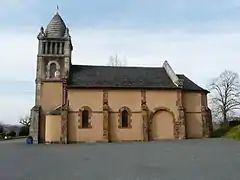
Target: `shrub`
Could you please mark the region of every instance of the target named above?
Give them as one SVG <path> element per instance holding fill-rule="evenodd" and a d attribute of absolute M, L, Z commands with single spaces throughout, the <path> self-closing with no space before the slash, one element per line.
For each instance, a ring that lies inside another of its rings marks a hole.
<path fill-rule="evenodd" d="M 4 129 L 3 125 L 0 124 L 0 134 L 4 132 Z"/>
<path fill-rule="evenodd" d="M 234 127 L 240 125 L 240 120 L 231 120 L 233 121 L 229 121 L 229 123 L 228 123 L 230 127 Z"/>
<path fill-rule="evenodd" d="M 3 133 L 0 133 L 0 139 L 4 139 L 5 135 L 7 134 Z"/>
<path fill-rule="evenodd" d="M 23 126 L 20 128 L 19 135 L 20 136 L 28 136 L 29 134 L 29 127 L 27 126 Z"/>
<path fill-rule="evenodd" d="M 7 136 L 14 137 L 16 136 L 16 132 L 14 131 L 9 131 L 11 132 L 7 133 Z"/>
<path fill-rule="evenodd" d="M 222 137 L 232 128 L 227 125 L 221 124 L 223 125 L 221 125 L 216 129 L 212 132 L 212 137 L 218 137 L 216 138 L 221 137 Z"/>

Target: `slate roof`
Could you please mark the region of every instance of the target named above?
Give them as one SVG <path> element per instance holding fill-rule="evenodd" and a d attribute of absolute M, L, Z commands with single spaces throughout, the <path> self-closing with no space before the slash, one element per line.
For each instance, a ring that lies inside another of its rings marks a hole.
<path fill-rule="evenodd" d="M 183 89 L 187 91 L 189 90 L 190 91 L 207 91 L 205 92 L 209 93 L 209 91 L 199 86 L 187 77 L 185 75 L 181 74 L 177 74 L 177 75 L 179 79 L 183 79 L 184 81 L 183 85 Z"/>
<path fill-rule="evenodd" d="M 103 66 L 79 65 L 72 65 L 71 67 L 69 80 L 68 85 L 71 88 L 124 88 L 131 89 L 135 88 L 148 89 L 179 89 L 171 80 L 163 67 L 125 67 Z M 197 85 L 192 81 L 183 75 L 177 75 L 179 78 L 184 79 L 184 85 L 182 89 L 192 91 L 207 91 Z"/>
<path fill-rule="evenodd" d="M 58 38 L 63 37 L 66 29 L 66 26 L 63 20 L 59 14 L 57 12 L 53 17 L 49 24 L 47 25 L 46 32 L 45 32 L 48 38 L 49 37 L 54 38 Z"/>
<path fill-rule="evenodd" d="M 59 106 L 55 108 L 46 114 L 51 115 L 61 115 L 62 109 L 63 108 L 61 104 L 60 106 Z"/>

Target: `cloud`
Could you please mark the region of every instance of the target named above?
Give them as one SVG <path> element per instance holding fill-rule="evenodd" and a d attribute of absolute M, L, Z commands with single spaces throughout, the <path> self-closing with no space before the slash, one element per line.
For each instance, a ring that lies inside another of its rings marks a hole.
<path fill-rule="evenodd" d="M 216 76 L 225 69 L 229 69 L 238 72 L 238 68 L 236 65 L 238 62 L 239 53 L 238 48 L 240 44 L 240 33 L 236 32 L 202 33 L 196 33 L 185 31 L 172 30 L 164 31 L 156 31 L 126 30 L 103 30 L 84 29 L 73 31 L 72 35 L 75 48 L 73 56 L 73 63 L 94 64 L 106 64 L 110 55 L 117 53 L 123 58 L 126 58 L 128 65 L 135 66 L 135 65 L 154 66 L 161 66 L 163 61 L 167 59 L 177 73 L 184 73 L 201 85 L 204 86 L 209 78 Z"/>
<path fill-rule="evenodd" d="M 166 58 L 178 73 L 186 73 L 198 81 L 202 83 L 214 73 L 217 74 L 225 68 L 238 71 L 236 64 L 238 60 L 239 53 L 238 49 L 240 42 L 240 33 L 236 32 L 202 33 L 194 33 L 174 30 L 163 31 L 165 30 L 153 31 L 147 31 L 123 29 L 72 29 L 72 39 L 74 48 L 72 62 L 79 64 L 94 64 L 103 65 L 107 64 L 110 55 L 119 54 L 121 58 L 126 58 L 129 65 L 133 66 L 137 65 L 152 66 L 160 66 Z M 0 56 L 2 63 L 0 69 L 0 79 L 12 79 L 22 81 L 33 81 L 35 77 L 37 47 L 38 43 L 36 38 L 37 32 L 36 31 L 29 33 L 17 33 L 2 32 L 0 37 L 4 43 L 0 43 L 0 48 L 4 49 Z M 206 67 L 201 69 L 196 72 L 196 67 Z M 226 67 L 226 61 L 229 62 Z M 215 67 L 217 63 L 218 68 Z"/>
<path fill-rule="evenodd" d="M 1 80 L 0 78 L 0 84 L 2 85 L 0 91 L 1 96 L 5 97 L 8 96 L 13 96 L 17 95 L 23 96 L 31 94 L 34 94 L 35 85 L 34 84 L 32 81 L 22 81 L 3 79 Z"/>
<path fill-rule="evenodd" d="M 1 109 L 0 118 L 0 122 L 2 122 L 10 124 L 15 124 L 19 123 L 19 119 L 24 116 L 29 115 L 30 111 L 29 107 L 30 108 L 33 104 L 34 102 L 34 98 L 33 94 L 28 95 L 20 96 L 17 94 L 11 94 L 13 95 L 5 96 L 0 95 L 0 105 Z"/>
<path fill-rule="evenodd" d="M 184 31 L 180 31 L 176 30 L 168 31 L 161 30 L 157 31 L 147 31 L 123 29 L 72 29 L 72 39 L 74 47 L 72 62 L 75 64 L 83 64 L 106 65 L 110 55 L 118 54 L 121 59 L 126 59 L 128 66 L 161 66 L 164 60 L 168 60 L 170 64 L 176 72 L 185 74 L 196 82 L 204 87 L 210 79 L 216 76 L 225 69 L 232 70 L 238 72 L 238 68 L 240 64 L 238 58 L 240 55 L 238 48 L 240 45 L 240 33 L 218 32 L 220 33 L 191 33 Z M 36 32 L 32 30 L 30 33 L 24 32 L 21 33 L 1 32 L 0 37 L 3 43 L 0 44 L 0 48 L 4 50 L 0 54 L 1 63 L 0 70 L 0 78 L 5 89 L 0 96 L 0 105 L 3 109 L 0 114 L 0 121 L 5 121 L 13 123 L 17 122 L 18 118 L 27 114 L 34 103 L 34 84 L 36 64 L 37 45 Z"/>
<path fill-rule="evenodd" d="M 30 34 L 23 32 L 4 32 L 2 31 L 0 35 L 1 41 L 0 47 L 2 51 L 0 54 L 1 63 L 0 70 L 1 71 L 0 75 L 0 79 L 4 79 L 25 80 L 32 80 L 35 74 L 36 57 L 37 53 L 37 39 L 35 34 L 31 33 Z"/>

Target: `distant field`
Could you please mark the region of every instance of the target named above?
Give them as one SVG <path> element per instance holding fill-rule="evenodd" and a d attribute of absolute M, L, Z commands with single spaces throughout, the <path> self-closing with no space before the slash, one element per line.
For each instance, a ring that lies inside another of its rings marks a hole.
<path fill-rule="evenodd" d="M 10 137 L 7 139 L 0 139 L 0 141 L 12 140 L 17 139 L 22 139 L 28 137 L 26 136 L 18 136 L 14 137 Z"/>

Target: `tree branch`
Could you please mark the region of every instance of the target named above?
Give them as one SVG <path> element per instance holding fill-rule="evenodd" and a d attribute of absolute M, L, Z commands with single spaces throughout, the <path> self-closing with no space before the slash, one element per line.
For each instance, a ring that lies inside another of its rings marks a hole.
<path fill-rule="evenodd" d="M 227 123 L 227 119 L 232 112 L 240 109 L 240 83 L 238 74 L 234 72 L 228 71 L 223 71 L 225 72 L 221 73 L 219 77 L 212 80 L 212 83 L 208 86 L 210 86 L 211 93 L 213 98 L 211 100 L 213 108 L 212 108 L 215 112 L 220 113 L 219 116 L 224 119 L 222 120 Z"/>
<path fill-rule="evenodd" d="M 31 123 L 31 118 L 27 116 L 25 117 L 20 119 L 19 123 L 23 125 L 24 126 L 30 127 Z"/>
<path fill-rule="evenodd" d="M 125 60 L 121 60 L 118 56 L 119 55 L 115 55 L 115 57 L 111 56 L 110 57 L 109 63 L 107 63 L 111 66 L 125 66 L 126 64 Z"/>

